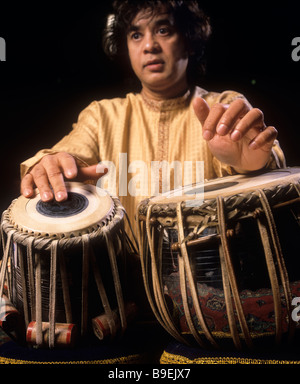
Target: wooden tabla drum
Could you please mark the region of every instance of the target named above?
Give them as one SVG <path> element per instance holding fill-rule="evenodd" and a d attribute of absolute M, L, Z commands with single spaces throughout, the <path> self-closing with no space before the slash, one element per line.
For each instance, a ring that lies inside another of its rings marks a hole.
<path fill-rule="evenodd" d="M 242 175 L 230 176 L 187 187 L 145 200 L 138 206 L 138 235 L 145 288 L 151 307 L 158 320 L 174 338 L 183 343 L 197 343 L 204 348 L 259 348 L 268 344 L 288 345 L 286 341 L 295 341 L 299 324 L 292 320 L 292 298 L 300 295 L 300 248 L 299 244 L 300 226 L 300 168 L 288 168 L 250 176 Z"/>
<path fill-rule="evenodd" d="M 68 200 L 62 203 L 52 202 L 46 203 L 42 202 L 38 193 L 34 199 L 27 199 L 22 196 L 12 202 L 10 206 L 2 215 L 1 227 L 3 248 L 3 254 L 0 275 L 0 298 L 4 297 L 8 300 L 3 300 L 5 316 L 4 325 L 8 315 L 6 310 L 8 301 L 23 320 L 26 342 L 37 347 L 72 347 L 77 342 L 93 334 L 102 340 L 105 336 L 114 337 L 123 333 L 127 325 L 127 314 L 135 310 L 134 303 L 126 303 L 126 269 L 127 245 L 124 229 L 124 210 L 119 201 L 95 186 L 76 183 L 67 183 Z"/>

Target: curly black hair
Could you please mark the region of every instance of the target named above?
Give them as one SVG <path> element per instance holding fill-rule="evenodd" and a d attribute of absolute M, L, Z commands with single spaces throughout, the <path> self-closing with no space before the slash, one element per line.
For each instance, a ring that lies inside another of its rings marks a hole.
<path fill-rule="evenodd" d="M 135 16 L 142 10 L 149 9 L 154 13 L 163 9 L 172 14 L 179 32 L 184 37 L 189 54 L 189 64 L 187 70 L 187 77 L 189 82 L 196 83 L 198 79 L 202 76 L 205 70 L 205 48 L 211 32 L 211 28 L 209 18 L 200 8 L 197 0 L 113 0 L 113 12 L 107 17 L 107 24 L 103 34 L 103 48 L 108 57 L 112 59 L 122 59 L 123 64 L 125 59 L 128 63 L 127 36 L 128 30 Z"/>

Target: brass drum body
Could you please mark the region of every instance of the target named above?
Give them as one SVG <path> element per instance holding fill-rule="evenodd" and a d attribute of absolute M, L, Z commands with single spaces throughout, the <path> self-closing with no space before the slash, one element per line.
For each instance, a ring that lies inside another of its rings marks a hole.
<path fill-rule="evenodd" d="M 138 207 L 138 235 L 145 288 L 151 307 L 158 320 L 174 338 L 184 343 L 197 342 L 201 347 L 230 348 L 238 349 L 260 347 L 274 343 L 279 345 L 294 340 L 299 326 L 292 318 L 292 298 L 300 296 L 300 168 L 289 168 L 248 176 L 242 175 L 230 176 L 183 188 L 143 201 Z"/>
<path fill-rule="evenodd" d="M 113 337 L 123 332 L 126 328 L 124 287 L 126 283 L 125 269 L 127 256 L 124 229 L 124 210 L 118 199 L 112 198 L 105 192 L 94 186 L 75 183 L 67 183 L 69 198 L 65 203 L 43 203 L 38 193 L 34 199 L 27 199 L 22 196 L 12 202 L 9 208 L 2 215 L 1 227 L 3 248 L 3 254 L 0 275 L 0 297 L 6 295 L 19 313 L 23 321 L 27 343 L 34 346 L 51 348 L 73 346 L 78 339 L 83 340 L 93 333 L 93 319 L 99 316 L 105 316 L 108 324 L 108 334 Z"/>

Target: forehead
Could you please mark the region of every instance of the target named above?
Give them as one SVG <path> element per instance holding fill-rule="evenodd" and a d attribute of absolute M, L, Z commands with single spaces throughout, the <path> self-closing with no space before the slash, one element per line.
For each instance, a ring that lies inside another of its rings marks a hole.
<path fill-rule="evenodd" d="M 163 22 L 167 22 L 172 25 L 174 25 L 174 19 L 173 15 L 169 12 L 167 11 L 165 7 L 162 7 L 157 9 L 153 9 L 147 8 L 142 10 L 137 13 L 131 22 L 130 27 L 130 28 L 135 27 L 141 27 L 147 25 L 153 24 L 157 24 Z"/>

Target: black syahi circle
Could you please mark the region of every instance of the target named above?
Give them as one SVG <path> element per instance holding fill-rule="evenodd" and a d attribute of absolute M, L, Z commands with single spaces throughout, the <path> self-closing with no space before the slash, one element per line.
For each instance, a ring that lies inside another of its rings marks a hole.
<path fill-rule="evenodd" d="M 73 192 L 69 192 L 67 200 L 62 202 L 58 202 L 54 200 L 50 202 L 44 202 L 41 200 L 38 201 L 36 208 L 39 213 L 44 216 L 55 218 L 63 218 L 73 216 L 78 214 L 85 210 L 89 204 L 88 200 L 85 196 L 78 193 Z"/>

